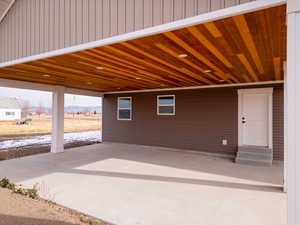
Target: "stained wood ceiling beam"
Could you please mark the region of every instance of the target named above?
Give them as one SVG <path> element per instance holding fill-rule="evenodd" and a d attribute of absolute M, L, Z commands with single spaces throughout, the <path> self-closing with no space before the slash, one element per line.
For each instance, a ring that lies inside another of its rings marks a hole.
<path fill-rule="evenodd" d="M 2 72 L 0 74 L 2 78 L 12 79 L 17 78 L 21 75 L 22 79 L 16 79 L 19 80 L 46 84 L 59 85 L 72 88 L 84 89 L 84 90 L 105 91 L 109 91 L 111 90 L 111 86 L 105 86 L 107 87 L 100 86 L 95 83 L 92 85 L 86 83 L 86 79 L 80 82 L 79 83 L 77 79 L 68 79 L 65 77 L 60 77 L 58 80 L 57 77 L 48 77 L 46 78 L 42 76 L 34 71 L 32 71 L 21 69 L 12 68 L 8 69 L 6 67 L 6 69 L 2 71 L 5 71 L 5 76 Z M 27 78 L 29 78 L 28 74 L 30 74 L 30 79 Z M 83 80 L 86 77 L 82 77 Z"/>
<path fill-rule="evenodd" d="M 101 85 L 109 85 L 111 88 L 111 85 L 114 83 L 111 81 L 107 81 L 105 78 L 104 81 L 99 79 L 99 76 L 94 76 L 88 75 L 86 76 L 78 75 L 75 73 L 68 73 L 68 78 L 66 77 L 66 73 L 61 72 L 48 69 L 47 69 L 43 67 L 30 65 L 28 64 L 21 64 L 16 66 L 19 67 L 24 68 L 24 71 L 27 72 L 31 73 L 35 71 L 38 71 L 48 75 L 56 76 L 62 78 L 70 80 L 70 78 L 71 78 L 77 81 L 80 81 L 81 83 L 92 82 L 92 84 Z M 52 79 L 52 77 L 51 76 L 46 79 Z"/>
<path fill-rule="evenodd" d="M 136 78 L 140 78 L 138 74 L 131 71 L 124 71 L 115 66 L 113 66 L 110 64 L 102 61 L 100 64 L 100 65 L 105 66 L 104 70 L 107 71 L 111 72 L 115 74 L 119 77 L 126 77 L 126 80 L 136 84 L 140 84 L 144 85 L 151 84 L 154 86 L 152 87 L 156 87 L 161 83 L 159 82 L 154 80 L 148 79 L 149 78 L 143 76 L 140 80 Z M 99 66 L 99 62 L 96 60 L 91 59 L 77 54 L 70 54 L 74 57 L 78 58 L 82 60 L 91 62 L 92 63 L 79 62 L 79 63 L 87 65 L 93 68 L 97 67 L 98 64 Z"/>
<path fill-rule="evenodd" d="M 166 61 L 161 58 L 159 58 L 149 53 L 144 50 L 139 49 L 139 48 L 134 46 L 134 45 L 127 43 L 123 43 L 121 44 L 132 50 L 138 52 L 138 53 L 143 55 L 159 63 L 161 63 L 173 69 L 186 74 L 193 78 L 197 80 L 199 80 L 205 83 L 206 84 L 213 84 L 212 82 L 204 78 L 199 76 L 191 71 L 185 68 L 179 68 L 176 66 Z"/>
<path fill-rule="evenodd" d="M 214 38 L 218 38 L 222 37 L 222 34 L 221 33 L 214 23 L 215 22 L 207 22 L 209 23 L 204 23 L 204 25 L 206 28 L 211 34 Z"/>
<path fill-rule="evenodd" d="M 138 64 L 133 63 L 125 59 L 123 59 L 119 57 L 115 56 L 111 54 L 106 53 L 106 52 L 95 49 L 91 49 L 84 52 L 93 53 L 102 58 L 107 58 L 113 61 L 115 62 L 113 63 L 119 64 L 126 67 L 137 70 L 140 69 L 144 69 L 146 68 Z"/>
<path fill-rule="evenodd" d="M 155 68 L 155 69 L 163 71 L 172 76 L 173 78 L 178 80 L 178 82 L 181 82 L 188 86 L 189 85 L 197 85 L 197 83 L 192 81 L 189 79 L 183 78 L 175 73 L 162 67 L 158 67 L 156 64 L 148 62 L 148 61 L 142 59 L 132 55 L 127 52 L 124 51 L 111 46 L 107 46 L 103 47 L 106 48 L 117 53 L 121 55 L 123 55 L 134 60 L 149 66 L 151 68 Z"/>
<path fill-rule="evenodd" d="M 72 75 L 78 74 L 87 78 L 91 76 L 92 76 L 95 78 L 101 79 L 103 83 L 103 85 L 108 85 L 111 87 L 118 87 L 117 83 L 110 79 L 106 79 L 105 77 L 101 77 L 98 75 L 90 73 L 84 72 L 83 72 L 79 70 L 64 66 L 56 64 L 55 61 L 50 59 L 45 59 L 47 60 L 37 62 L 42 65 L 58 69 L 59 70 L 67 72 L 67 74 L 74 74 Z"/>
<path fill-rule="evenodd" d="M 254 82 L 255 80 L 255 82 L 259 81 L 259 80 L 256 74 L 252 68 L 249 62 L 246 57 L 242 54 L 237 54 L 237 56 L 240 60 L 248 72 L 251 76 Z"/>
<path fill-rule="evenodd" d="M 36 71 L 30 71 L 14 67 L 7 67 L 9 68 L 5 68 L 0 72 L 3 72 L 15 75 L 22 76 L 23 78 L 27 78 L 32 79 L 32 78 L 36 79 L 38 78 L 42 80 L 42 79 L 46 79 L 42 76 L 42 74 Z M 65 79 L 63 78 L 58 77 L 58 79 L 55 79 L 59 82 L 64 82 Z"/>
<path fill-rule="evenodd" d="M 249 77 L 248 75 L 244 74 L 242 74 L 242 76 L 247 83 L 249 83 L 253 82 Z"/>
<path fill-rule="evenodd" d="M 140 76 L 140 72 L 143 71 L 143 74 L 149 74 L 146 76 L 142 76 L 143 79 L 150 79 L 150 81 L 153 80 L 160 80 L 160 82 L 164 82 L 173 85 L 177 85 L 177 82 L 174 82 L 170 80 L 168 80 L 164 78 L 160 75 L 155 74 L 157 73 L 152 73 L 147 71 L 144 69 L 140 69 L 134 68 L 136 72 L 135 77 Z M 96 54 L 98 53 L 91 52 L 85 51 L 87 52 L 83 52 L 86 54 L 99 59 L 100 60 L 102 60 L 98 63 L 100 66 L 104 59 L 105 61 L 109 60 L 109 55 L 108 53 L 106 57 L 99 55 L 102 53 Z M 112 62 L 115 64 L 117 64 L 123 66 L 125 65 L 123 63 L 119 63 L 115 61 Z M 133 71 L 132 70 L 128 70 L 124 69 L 123 71 L 130 72 L 132 73 Z M 123 60 L 123 61 L 127 62 L 124 60 Z M 146 67 L 141 67 L 144 68 Z"/>
<path fill-rule="evenodd" d="M 201 73 L 204 74 L 212 79 L 216 81 L 219 81 L 220 79 L 212 74 L 212 73 L 205 72 L 206 69 L 199 66 L 189 60 L 189 57 L 185 58 L 181 58 L 177 56 L 179 55 L 171 49 L 160 43 L 155 44 L 155 46 L 159 48 L 163 51 L 170 55 L 171 55 L 175 58 L 179 59 L 179 60 L 192 67 Z"/>
<path fill-rule="evenodd" d="M 193 48 L 190 46 L 185 42 L 178 37 L 172 32 L 167 32 L 163 34 L 170 40 L 172 41 L 184 49 L 195 57 L 203 63 L 205 64 L 212 69 L 215 70 L 217 75 L 220 75 L 220 79 L 234 79 L 235 82 L 240 82 L 238 79 L 232 76 L 229 76 L 226 74 L 220 69 L 212 63 L 205 57 L 203 56 Z"/>
<path fill-rule="evenodd" d="M 264 69 L 260 58 L 257 51 L 256 46 L 253 40 L 252 35 L 249 28 L 246 20 L 244 15 L 237 15 L 239 16 L 234 16 L 233 19 L 238 29 L 247 48 L 253 59 L 254 63 L 255 63 L 257 68 L 260 73 L 260 74 L 264 74 Z"/>
<path fill-rule="evenodd" d="M 187 28 L 188 30 L 193 36 L 194 37 L 214 55 L 226 66 L 229 68 L 230 68 L 234 67 L 232 65 L 220 51 L 198 30 L 195 26 L 193 27 L 189 27 Z"/>
<path fill-rule="evenodd" d="M 18 76 L 20 75 L 14 74 L 9 74 L 2 71 L 0 73 L 1 78 L 8 79 L 18 80 L 23 81 L 29 81 L 25 76 L 23 77 Z M 49 80 L 45 80 L 41 78 L 37 78 L 35 79 L 30 81 L 30 82 L 37 83 L 41 83 L 53 85 L 60 85 L 60 83 L 56 81 Z"/>
<path fill-rule="evenodd" d="M 281 80 L 282 78 L 280 66 L 281 66 L 281 62 L 280 57 L 275 57 L 273 60 L 274 65 L 275 79 L 276 80 Z"/>
<path fill-rule="evenodd" d="M 123 78 L 127 77 L 126 78 L 125 80 L 129 81 L 131 81 L 127 83 L 129 84 L 143 89 L 148 87 L 146 86 L 149 86 L 152 88 L 158 87 L 156 86 L 152 86 L 152 84 L 149 84 L 147 85 L 147 83 L 140 81 L 142 82 L 138 82 L 138 80 L 134 80 L 135 78 L 128 80 L 130 77 L 129 78 L 128 74 L 124 73 L 121 71 L 116 70 L 111 68 L 107 68 L 108 71 L 111 72 L 115 73 L 119 78 L 122 74 L 123 76 Z M 78 61 L 78 63 L 86 66 L 93 67 L 91 68 L 95 67 L 95 64 L 93 64 L 81 61 Z M 117 82 L 118 77 L 117 79 L 116 77 L 115 82 Z M 125 81 L 123 80 L 125 79 L 120 79 L 122 80 Z"/>

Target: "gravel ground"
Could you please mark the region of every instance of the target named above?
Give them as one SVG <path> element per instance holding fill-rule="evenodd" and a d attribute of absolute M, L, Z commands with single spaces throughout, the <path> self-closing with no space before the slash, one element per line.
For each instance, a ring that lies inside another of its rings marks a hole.
<path fill-rule="evenodd" d="M 0 208 L 0 225 L 75 225 L 73 224 L 81 225 L 88 224 L 81 221 L 80 217 L 60 207 L 46 202 L 42 200 L 36 200 L 17 194 L 12 193 L 10 190 L 0 188 L 0 197 L 1 201 Z"/>

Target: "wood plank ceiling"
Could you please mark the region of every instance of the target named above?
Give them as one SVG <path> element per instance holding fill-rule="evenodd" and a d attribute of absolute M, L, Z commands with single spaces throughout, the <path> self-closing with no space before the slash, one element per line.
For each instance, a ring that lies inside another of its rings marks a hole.
<path fill-rule="evenodd" d="M 236 16 L 182 29 L 110 45 L 26 63 L 0 69 L 0 77 L 4 78 L 56 85 L 62 85 L 68 87 L 99 91 L 103 92 L 182 87 L 223 84 L 242 83 L 279 80 L 283 80 L 283 63 L 286 59 L 286 40 L 285 5 Z"/>

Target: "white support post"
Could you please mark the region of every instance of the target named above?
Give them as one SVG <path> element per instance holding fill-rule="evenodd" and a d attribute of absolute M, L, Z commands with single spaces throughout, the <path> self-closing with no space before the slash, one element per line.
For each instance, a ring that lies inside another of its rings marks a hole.
<path fill-rule="evenodd" d="M 56 86 L 54 92 L 53 90 L 52 105 L 52 137 L 51 152 L 54 153 L 63 152 L 64 150 L 64 96 L 65 88 L 61 86 Z"/>
<path fill-rule="evenodd" d="M 286 139 L 287 141 L 287 181 L 288 211 L 288 225 L 300 225 L 300 87 L 300 45 L 300 0 L 287 0 L 287 26 L 288 30 L 287 35 L 287 75 L 286 79 L 287 91 L 286 96 L 287 103 L 286 107 L 287 111 L 287 129 L 288 135 Z"/>
<path fill-rule="evenodd" d="M 283 190 L 286 194 L 287 190 L 287 178 L 288 152 L 288 138 L 287 121 L 288 117 L 287 112 L 287 65 L 285 61 L 283 65 L 284 77 L 284 150 L 283 148 L 284 154 L 284 171 L 283 186 Z"/>

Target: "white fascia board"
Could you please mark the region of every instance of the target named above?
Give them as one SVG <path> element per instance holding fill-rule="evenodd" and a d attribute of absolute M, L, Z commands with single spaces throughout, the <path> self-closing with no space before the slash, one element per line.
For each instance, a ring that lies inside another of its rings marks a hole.
<path fill-rule="evenodd" d="M 132 93 L 149 92 L 172 91 L 180 90 L 203 89 L 211 88 L 232 87 L 244 86 L 259 85 L 276 84 L 285 83 L 283 82 L 285 81 L 282 80 L 278 81 L 256 82 L 247 83 L 231 84 L 210 85 L 202 86 L 183 87 L 173 88 L 150 89 L 139 90 L 127 91 L 103 92 L 92 91 L 80 89 L 70 88 L 65 88 L 65 92 L 66 94 L 70 94 L 81 95 L 86 96 L 101 97 L 105 94 L 115 94 Z M 55 91 L 57 86 L 56 85 L 52 85 L 42 84 L 24 81 L 5 79 L 0 78 L 0 87 L 15 88 L 34 90 L 41 91 L 53 92 Z"/>
<path fill-rule="evenodd" d="M 46 91 L 51 92 L 55 90 L 55 86 L 53 85 L 49 85 L 37 83 L 29 82 L 25 81 L 21 81 L 6 79 L 0 78 L 0 87 L 15 88 L 26 89 L 42 91 Z"/>
<path fill-rule="evenodd" d="M 8 79 L 4 79 L 0 78 L 0 87 L 15 88 L 26 89 L 33 90 L 50 92 L 54 92 L 55 91 L 57 86 L 56 85 L 52 85 L 42 84 L 24 81 L 12 80 Z M 92 91 L 79 89 L 71 88 L 65 88 L 65 93 L 68 94 L 82 95 L 85 96 L 101 97 L 104 95 L 100 92 Z"/>
<path fill-rule="evenodd" d="M 230 84 L 211 85 L 200 86 L 184 87 L 170 88 L 152 89 L 137 90 L 129 91 L 123 91 L 107 92 L 102 93 L 105 94 L 120 94 L 131 93 L 150 92 L 171 91 L 185 90 L 200 89 L 216 88 L 231 87 L 237 87 L 262 85 L 281 84 L 285 82 L 282 80 L 278 80 L 280 81 L 275 81 L 257 82 L 244 83 Z"/>
<path fill-rule="evenodd" d="M 78 89 L 70 88 L 66 88 L 65 91 L 65 93 L 70 94 L 78 95 L 89 96 L 97 97 L 101 97 L 104 95 L 100 92 L 93 91 Z"/>
<path fill-rule="evenodd" d="M 175 21 L 170 23 L 160 25 L 129 33 L 119 35 L 96 41 L 86 43 L 70 47 L 47 52 L 40 54 L 0 63 L 0 68 L 33 61 L 55 56 L 76 52 L 83 50 L 89 49 L 112 44 L 152 35 L 160 33 L 174 30 L 190 26 L 212 21 L 237 15 L 255 11 L 276 6 L 285 4 L 287 0 L 258 0 L 260 1 L 255 1 L 219 10 L 180 20 Z"/>

